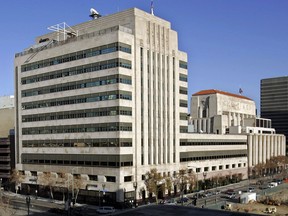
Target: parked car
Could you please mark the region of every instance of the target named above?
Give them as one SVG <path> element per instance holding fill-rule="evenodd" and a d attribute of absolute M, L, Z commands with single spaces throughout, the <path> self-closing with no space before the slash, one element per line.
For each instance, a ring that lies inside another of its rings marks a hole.
<path fill-rule="evenodd" d="M 233 189 L 229 189 L 223 192 L 226 194 L 233 193 L 234 193 L 234 190 Z"/>
<path fill-rule="evenodd" d="M 273 188 L 277 186 L 278 184 L 276 182 L 272 182 L 268 184 L 269 189 L 270 188 Z"/>
<path fill-rule="evenodd" d="M 184 203 L 188 202 L 189 198 L 185 197 L 179 199 L 178 198 L 177 203 L 179 203 L 186 202 Z"/>
<path fill-rule="evenodd" d="M 254 192 L 255 190 L 255 188 L 253 187 L 248 187 L 247 192 Z"/>
<path fill-rule="evenodd" d="M 205 193 L 206 197 L 212 196 L 214 194 L 210 191 L 208 191 Z"/>
<path fill-rule="evenodd" d="M 176 203 L 175 199 L 171 198 L 172 199 L 165 200 L 164 203 L 166 205 L 176 205 Z"/>
<path fill-rule="evenodd" d="M 261 190 L 269 188 L 268 184 L 263 184 L 265 185 L 261 185 L 260 184 L 259 189 L 263 189 Z"/>
<path fill-rule="evenodd" d="M 282 180 L 278 179 L 273 179 L 272 183 L 273 182 L 274 182 L 278 184 L 278 185 L 282 183 Z"/>
<path fill-rule="evenodd" d="M 99 207 L 96 211 L 97 213 L 104 214 L 111 213 L 115 212 L 115 208 L 110 206 L 102 206 L 104 207 Z"/>
<path fill-rule="evenodd" d="M 234 192 L 229 192 L 226 194 L 226 198 L 232 199 L 236 197 L 236 193 Z"/>
<path fill-rule="evenodd" d="M 217 190 L 212 193 L 215 195 L 220 194 L 222 192 L 219 190 Z"/>

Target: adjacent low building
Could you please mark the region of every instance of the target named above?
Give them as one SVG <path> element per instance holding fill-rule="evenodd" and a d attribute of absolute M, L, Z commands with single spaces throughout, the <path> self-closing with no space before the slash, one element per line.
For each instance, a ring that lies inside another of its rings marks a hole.
<path fill-rule="evenodd" d="M 271 127 L 272 124 L 270 119 L 256 117 L 256 107 L 254 101 L 244 96 L 218 90 L 210 89 L 212 90 L 206 90 L 200 91 L 192 95 L 191 104 L 191 113 L 189 121 L 189 132 L 195 133 L 237 135 L 241 134 L 246 135 L 248 147 L 248 166 L 252 167 L 260 163 L 264 163 L 272 157 L 285 155 L 285 136 L 282 134 L 277 134 L 274 128 Z"/>

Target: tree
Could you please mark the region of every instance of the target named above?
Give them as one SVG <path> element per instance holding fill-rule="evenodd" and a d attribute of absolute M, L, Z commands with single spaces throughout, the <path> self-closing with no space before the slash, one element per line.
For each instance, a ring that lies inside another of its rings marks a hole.
<path fill-rule="evenodd" d="M 75 200 L 75 204 L 76 203 L 79 193 L 80 189 L 84 186 L 83 178 L 82 180 L 81 175 L 77 175 L 72 177 L 74 178 L 73 181 L 73 189 L 71 190 L 75 190 L 73 192 L 73 194 L 75 194 L 73 203 L 73 205 Z"/>
<path fill-rule="evenodd" d="M 58 185 L 60 186 L 63 197 L 63 202 L 65 202 L 65 194 L 66 188 L 67 186 L 67 191 L 69 191 L 68 184 L 67 185 L 68 181 L 68 174 L 63 171 L 62 171 L 58 173 L 57 184 Z"/>
<path fill-rule="evenodd" d="M 260 177 L 264 175 L 264 171 L 266 166 L 265 163 L 259 163 L 255 166 L 254 167 L 253 169 L 255 174 L 257 177 Z"/>
<path fill-rule="evenodd" d="M 164 180 L 160 173 L 159 174 L 156 168 L 152 168 L 149 172 L 146 173 L 146 177 L 144 182 L 147 190 L 149 193 L 153 195 L 154 193 L 156 200 L 157 205 L 158 203 L 158 195 L 159 191 L 164 191 L 165 189 L 165 187 Z"/>
<path fill-rule="evenodd" d="M 18 193 L 18 188 L 24 180 L 25 179 L 25 175 L 21 174 L 23 173 L 18 170 L 14 169 L 13 169 L 10 176 L 10 182 L 15 184 L 16 194 Z"/>
<path fill-rule="evenodd" d="M 10 198 L 6 197 L 5 196 L 5 201 L 1 196 L 0 203 L 0 215 L 3 216 L 12 216 L 17 215 L 17 211 L 15 208 L 14 210 L 11 204 L 10 206 Z"/>
<path fill-rule="evenodd" d="M 192 172 L 188 172 L 188 169 L 180 169 L 177 174 L 176 176 L 178 185 L 180 189 L 182 197 L 183 199 L 183 195 L 186 188 L 187 190 L 187 185 L 190 185 L 192 189 L 195 185 L 196 181 L 196 177 L 194 173 Z"/>
<path fill-rule="evenodd" d="M 165 178 L 165 182 L 166 188 L 168 191 L 168 196 L 171 196 L 171 194 L 173 183 L 172 178 L 169 176 Z"/>
<path fill-rule="evenodd" d="M 54 185 L 55 187 L 56 181 L 56 176 L 54 175 L 50 172 L 43 172 L 42 175 L 40 175 L 39 183 L 43 185 L 48 187 L 49 188 L 50 196 L 53 200 L 54 199 L 53 190 Z"/>

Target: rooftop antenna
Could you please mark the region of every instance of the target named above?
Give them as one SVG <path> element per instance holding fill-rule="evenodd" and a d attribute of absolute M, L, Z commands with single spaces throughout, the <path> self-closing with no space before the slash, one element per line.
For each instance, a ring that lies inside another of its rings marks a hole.
<path fill-rule="evenodd" d="M 96 19 L 102 16 L 93 8 L 91 8 L 90 11 L 90 15 L 89 15 L 92 19 Z"/>
<path fill-rule="evenodd" d="M 67 23 L 63 22 L 49 27 L 48 26 L 48 30 L 49 30 L 57 32 L 57 41 L 60 41 L 60 34 L 64 35 L 63 36 L 63 40 L 65 41 L 68 37 L 76 37 L 78 36 L 78 32 L 77 32 L 70 27 Z"/>
<path fill-rule="evenodd" d="M 154 2 L 155 1 L 151 0 L 151 5 L 150 7 L 151 15 L 155 16 L 154 15 Z"/>

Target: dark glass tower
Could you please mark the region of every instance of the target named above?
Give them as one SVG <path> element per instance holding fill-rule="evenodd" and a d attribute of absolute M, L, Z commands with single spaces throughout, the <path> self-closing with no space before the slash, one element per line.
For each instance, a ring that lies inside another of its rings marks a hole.
<path fill-rule="evenodd" d="M 275 128 L 277 133 L 284 134 L 286 137 L 286 155 L 288 155 L 287 143 L 288 129 L 288 75 L 283 77 L 269 78 L 261 80 L 261 117 L 268 118 L 272 120 L 272 127 Z"/>

